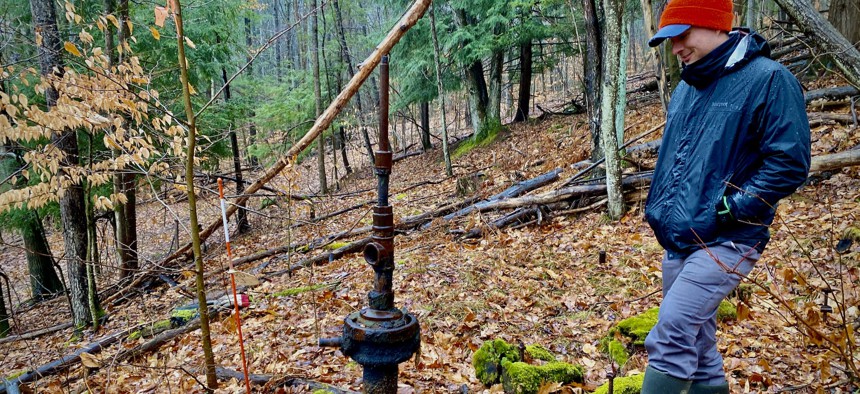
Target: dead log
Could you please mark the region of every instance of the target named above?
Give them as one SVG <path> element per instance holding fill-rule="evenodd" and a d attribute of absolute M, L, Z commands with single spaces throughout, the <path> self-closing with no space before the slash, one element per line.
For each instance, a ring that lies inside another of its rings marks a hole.
<path fill-rule="evenodd" d="M 292 265 L 287 269 L 266 273 L 263 278 L 269 278 L 285 274 L 289 274 L 303 268 L 313 265 L 317 266 L 327 262 L 342 258 L 346 254 L 361 252 L 367 244 L 371 241 L 371 237 L 366 237 L 343 246 L 330 252 L 321 254 L 298 262 Z"/>
<path fill-rule="evenodd" d="M 597 195 L 606 192 L 606 184 L 597 184 L 595 185 L 583 185 L 567 187 L 551 191 L 538 195 L 495 201 L 480 208 L 482 212 L 491 210 L 502 209 L 509 209 L 532 205 L 545 205 L 566 200 L 573 197 L 577 197 Z M 634 176 L 625 177 L 622 181 L 623 186 L 627 187 L 636 186 L 640 186 L 650 184 L 652 174 L 648 173 Z"/>
<path fill-rule="evenodd" d="M 444 216 L 442 220 L 449 221 L 455 218 L 465 216 L 477 210 L 480 211 L 483 206 L 498 201 L 516 197 L 551 183 L 557 181 L 562 170 L 558 168 L 532 179 L 520 182 L 499 193 L 473 205 L 469 206 L 458 211 Z M 430 223 L 426 223 L 420 228 L 425 229 L 429 227 Z"/>
<path fill-rule="evenodd" d="M 854 149 L 833 154 L 818 156 L 812 158 L 810 172 L 830 171 L 847 167 L 860 165 L 860 149 Z"/>
<path fill-rule="evenodd" d="M 779 6 L 794 20 L 799 28 L 809 37 L 820 51 L 829 55 L 851 85 L 860 88 L 860 51 L 839 32 L 812 4 L 809 0 L 774 0 Z"/>
<path fill-rule="evenodd" d="M 46 328 L 25 333 L 19 335 L 15 335 L 0 339 L 0 344 L 22 340 L 37 338 L 38 337 L 49 334 L 69 328 L 73 327 L 73 323 L 69 322 L 70 323 L 65 323 Z"/>
<path fill-rule="evenodd" d="M 86 353 L 95 354 L 119 341 L 121 339 L 126 337 L 132 332 L 138 330 L 147 324 L 143 324 L 137 326 L 116 332 L 100 339 L 78 350 L 59 359 L 43 365 L 33 370 L 12 379 L 8 379 L 5 383 L 0 383 L 0 394 L 7 393 L 7 385 L 12 385 L 16 390 L 18 385 L 37 380 L 41 378 L 59 373 L 81 362 L 81 354 Z"/>
<path fill-rule="evenodd" d="M 825 113 L 819 112 L 808 113 L 808 115 L 810 126 L 811 128 L 824 123 L 830 121 L 846 125 L 857 125 L 857 120 L 852 115 L 848 114 Z"/>
<path fill-rule="evenodd" d="M 179 336 L 200 328 L 201 323 L 198 317 L 188 322 L 183 326 L 170 330 L 165 331 L 148 341 L 132 348 L 121 351 L 108 361 L 113 364 L 122 362 L 129 359 L 158 349 L 165 343 Z M 217 313 L 211 319 L 217 319 Z"/>
<path fill-rule="evenodd" d="M 301 152 L 310 146 L 321 132 L 327 128 L 370 75 L 379 63 L 383 55 L 389 53 L 391 49 L 403 36 L 423 15 L 430 5 L 431 0 L 416 0 L 410 8 L 401 18 L 365 61 L 361 63 L 358 71 L 323 113 L 315 122 L 309 131 L 297 142 L 268 170 L 245 190 L 245 194 L 237 199 L 227 210 L 226 214 L 228 218 L 237 211 L 239 206 L 244 206 L 250 196 L 255 193 L 283 170 Z M 191 242 L 181 248 L 161 261 L 157 266 L 166 266 L 178 259 L 189 259 L 191 252 Z M 138 286 L 149 275 L 141 275 L 136 278 L 124 288 L 106 298 L 104 302 L 110 302 L 119 297 L 125 292 Z M 219 217 L 200 232 L 200 239 L 205 240 L 217 229 L 223 225 Z"/>
<path fill-rule="evenodd" d="M 265 392 L 274 392 L 274 388 L 286 386 L 304 388 L 311 391 L 322 390 L 335 394 L 359 394 L 358 392 L 342 389 L 323 383 L 296 377 L 287 376 L 279 377 L 274 375 L 260 374 L 250 374 L 249 379 L 252 384 L 267 386 L 271 390 L 262 390 Z M 235 379 L 239 381 L 244 381 L 244 374 L 241 372 L 221 367 L 216 367 L 216 375 L 218 379 L 225 380 Z"/>
<path fill-rule="evenodd" d="M 628 149 L 629 146 L 634 143 L 662 128 L 666 124 L 665 120 L 647 131 L 633 138 L 622 145 L 618 149 L 627 149 L 627 153 L 632 153 L 632 149 L 636 148 L 635 146 Z M 586 174 L 604 162 L 606 158 L 603 158 L 593 163 L 566 180 L 562 185 L 563 188 L 572 184 L 572 183 L 581 178 Z M 655 144 L 655 142 L 653 141 L 642 145 Z M 659 148 L 659 142 L 657 142 L 655 150 Z M 655 140 L 660 141 L 662 140 Z"/>
<path fill-rule="evenodd" d="M 856 88 L 852 86 L 842 86 L 838 87 L 826 88 L 809 91 L 804 94 L 804 100 L 808 106 L 812 101 L 824 99 L 827 100 L 841 100 L 846 99 L 852 96 L 860 95 L 860 91 Z"/>

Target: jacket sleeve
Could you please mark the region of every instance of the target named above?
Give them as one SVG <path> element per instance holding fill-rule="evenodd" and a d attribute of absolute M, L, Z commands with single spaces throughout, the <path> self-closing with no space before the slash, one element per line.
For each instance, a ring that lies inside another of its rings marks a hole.
<path fill-rule="evenodd" d="M 761 219 L 769 216 L 778 201 L 794 192 L 807 178 L 810 166 L 810 132 L 804 99 L 799 84 L 793 75 L 783 67 L 773 72 L 763 98 L 764 102 L 758 106 L 760 113 L 753 119 L 759 123 L 753 126 L 758 128 L 759 142 L 760 166 L 738 191 L 729 196 L 733 215 L 739 220 L 761 224 Z"/>

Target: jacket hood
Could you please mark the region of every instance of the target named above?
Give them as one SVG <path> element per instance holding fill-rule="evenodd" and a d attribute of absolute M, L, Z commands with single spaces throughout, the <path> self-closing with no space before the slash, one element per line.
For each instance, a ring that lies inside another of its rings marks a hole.
<path fill-rule="evenodd" d="M 711 84 L 714 80 L 743 66 L 759 56 L 770 58 L 770 48 L 765 38 L 758 34 L 746 28 L 735 28 L 729 35 L 729 39 L 700 60 L 689 66 L 684 66 L 681 75 L 682 80 L 698 89 L 702 89 Z"/>

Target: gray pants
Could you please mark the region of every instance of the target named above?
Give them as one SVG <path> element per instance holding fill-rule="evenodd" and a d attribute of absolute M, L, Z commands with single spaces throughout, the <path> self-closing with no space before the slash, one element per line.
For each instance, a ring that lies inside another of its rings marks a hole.
<path fill-rule="evenodd" d="M 727 242 L 720 245 L 697 251 L 683 258 L 670 258 L 666 253 L 662 262 L 663 276 L 663 298 L 658 317 L 658 321 L 645 340 L 650 366 L 675 378 L 694 381 L 709 385 L 725 384 L 725 375 L 722 358 L 717 349 L 716 340 L 716 311 L 721 301 L 739 284 L 740 280 L 750 272 L 760 256 L 759 252 L 748 246 Z"/>

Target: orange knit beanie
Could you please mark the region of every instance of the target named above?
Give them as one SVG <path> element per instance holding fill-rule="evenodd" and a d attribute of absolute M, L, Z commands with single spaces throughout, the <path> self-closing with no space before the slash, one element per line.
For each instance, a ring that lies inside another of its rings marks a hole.
<path fill-rule="evenodd" d="M 731 31 L 733 19 L 733 5 L 731 0 L 670 0 L 661 16 L 659 28 L 669 25 L 688 25 L 724 31 Z"/>

